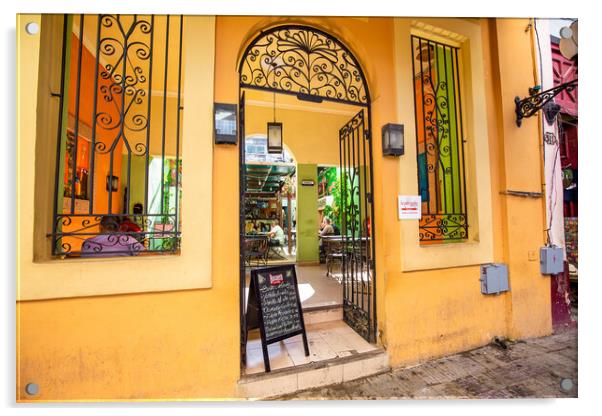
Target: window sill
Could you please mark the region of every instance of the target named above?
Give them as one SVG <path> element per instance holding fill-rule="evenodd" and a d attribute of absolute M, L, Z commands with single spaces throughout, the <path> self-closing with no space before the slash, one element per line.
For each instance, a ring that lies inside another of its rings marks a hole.
<path fill-rule="evenodd" d="M 480 241 L 474 240 L 461 242 L 429 245 L 419 245 L 417 241 L 413 247 L 407 247 L 404 251 L 403 271 L 410 271 L 429 270 L 473 266 L 493 262 L 493 249 L 491 241 Z"/>
<path fill-rule="evenodd" d="M 178 258 L 181 256 L 181 251 L 167 254 L 154 254 L 150 253 L 131 256 L 93 257 L 68 256 L 62 257 L 55 256 L 48 259 L 34 261 L 37 264 L 45 264 L 68 263 L 92 263 L 115 262 L 129 262 L 142 259 L 149 260 L 164 260 Z"/>

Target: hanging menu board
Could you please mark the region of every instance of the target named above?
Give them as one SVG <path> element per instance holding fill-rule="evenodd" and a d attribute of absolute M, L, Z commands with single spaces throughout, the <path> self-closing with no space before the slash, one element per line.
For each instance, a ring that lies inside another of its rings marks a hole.
<path fill-rule="evenodd" d="M 251 279 L 247 312 L 247 330 L 259 327 L 261 336 L 265 367 L 266 371 L 270 372 L 269 358 L 267 349 L 268 345 L 302 333 L 306 357 L 309 355 L 309 351 L 306 334 L 294 265 L 281 265 L 281 266 L 262 268 L 251 270 Z"/>

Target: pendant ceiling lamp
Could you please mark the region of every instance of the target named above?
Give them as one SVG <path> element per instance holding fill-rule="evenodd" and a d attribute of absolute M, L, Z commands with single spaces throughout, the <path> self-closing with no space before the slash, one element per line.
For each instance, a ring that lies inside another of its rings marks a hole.
<path fill-rule="evenodd" d="M 282 123 L 276 122 L 276 111 L 275 98 L 276 94 L 274 92 L 273 107 L 273 122 L 268 122 L 267 125 L 268 151 L 268 153 L 275 154 L 281 154 L 283 150 L 283 144 Z"/>

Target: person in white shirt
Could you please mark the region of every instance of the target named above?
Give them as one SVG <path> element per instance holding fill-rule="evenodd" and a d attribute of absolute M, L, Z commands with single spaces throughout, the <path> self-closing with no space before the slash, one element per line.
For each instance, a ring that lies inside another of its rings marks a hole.
<path fill-rule="evenodd" d="M 284 246 L 285 235 L 283 230 L 277 221 L 273 221 L 271 229 L 268 234 L 269 238 L 269 246 Z"/>

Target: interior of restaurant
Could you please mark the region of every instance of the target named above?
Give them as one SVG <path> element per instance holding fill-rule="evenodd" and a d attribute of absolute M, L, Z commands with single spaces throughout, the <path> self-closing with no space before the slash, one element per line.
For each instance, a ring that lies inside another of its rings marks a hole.
<path fill-rule="evenodd" d="M 358 108 L 348 105 L 329 102 L 316 103 L 301 101 L 295 96 L 247 89 L 245 95 L 245 203 L 245 258 L 248 286 L 251 268 L 288 263 L 296 264 L 302 308 L 324 307 L 342 304 L 341 265 L 338 258 L 328 251 L 328 243 L 323 243 L 340 234 L 341 227 L 339 216 L 340 203 L 339 130 L 357 113 Z M 267 125 L 276 122 L 282 124 L 282 152 L 270 153 L 268 148 Z M 326 236 L 320 235 L 326 223 L 325 219 L 330 222 Z M 282 229 L 283 237 L 277 242 L 278 227 Z"/>

